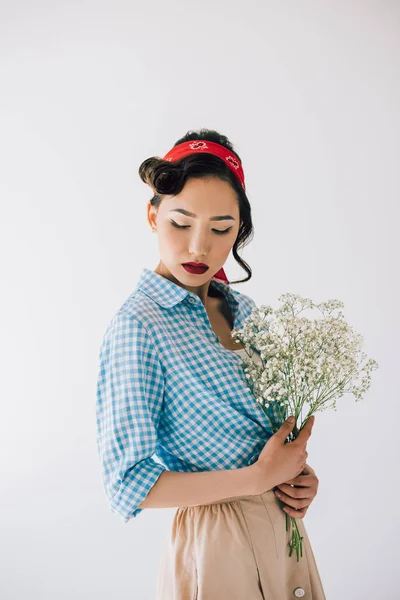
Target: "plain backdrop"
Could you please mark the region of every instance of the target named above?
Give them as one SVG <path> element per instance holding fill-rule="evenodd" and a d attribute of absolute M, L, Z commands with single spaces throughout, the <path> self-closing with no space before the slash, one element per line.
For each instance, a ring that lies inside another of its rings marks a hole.
<path fill-rule="evenodd" d="M 0 597 L 5 600 L 155 599 L 157 567 L 175 509 L 148 509 L 126 524 L 110 511 L 102 485 L 95 438 L 95 394 L 100 343 L 108 322 L 134 289 L 142 268 L 154 269 L 159 260 L 157 241 L 146 220 L 146 205 L 152 190 L 138 179 L 137 168 L 146 157 L 164 155 L 189 129 L 214 128 L 228 136 L 241 156 L 254 218 L 254 240 L 241 253 L 253 270 L 252 280 L 233 286 L 260 303 L 276 306 L 279 294 L 291 291 L 319 302 L 333 297 L 345 302 L 345 317 L 364 338 L 364 351 L 379 363 L 369 392 L 361 403 L 346 394 L 335 411 L 317 413 L 307 459 L 319 478 L 319 492 L 304 518 L 328 600 L 393 600 L 399 597 L 398 572 L 392 566 L 398 553 L 399 431 L 399 209 L 400 3 L 395 1 L 182 1 L 2 1 L 0 5 L 1 386 Z M 246 275 L 230 256 L 224 268 L 234 280 Z"/>

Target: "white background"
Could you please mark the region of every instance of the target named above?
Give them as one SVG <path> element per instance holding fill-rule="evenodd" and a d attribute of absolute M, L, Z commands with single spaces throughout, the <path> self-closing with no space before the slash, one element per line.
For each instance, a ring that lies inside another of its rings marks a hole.
<path fill-rule="evenodd" d="M 328 600 L 398 599 L 398 573 L 389 568 L 398 555 L 399 305 L 399 121 L 400 5 L 397 1 L 267 2 L 203 1 L 12 1 L 0 5 L 1 366 L 0 597 L 4 600 L 154 599 L 158 563 L 175 509 L 148 509 L 126 525 L 110 511 L 102 487 L 95 440 L 95 391 L 100 343 L 107 323 L 133 290 L 143 267 L 154 269 L 158 262 L 157 240 L 146 221 L 146 203 L 152 195 L 136 174 L 139 164 L 150 155 L 163 156 L 186 131 L 208 126 L 228 136 L 242 158 L 255 227 L 255 239 L 241 254 L 254 271 L 250 282 L 233 286 L 261 303 L 275 305 L 281 292 L 293 292 L 321 301 L 335 297 L 345 302 L 345 317 L 365 339 L 364 350 L 380 364 L 366 398 L 358 404 L 347 394 L 336 410 L 317 414 L 307 458 L 320 480 L 319 493 L 304 518 Z M 230 255 L 225 271 L 232 280 L 245 276 Z"/>

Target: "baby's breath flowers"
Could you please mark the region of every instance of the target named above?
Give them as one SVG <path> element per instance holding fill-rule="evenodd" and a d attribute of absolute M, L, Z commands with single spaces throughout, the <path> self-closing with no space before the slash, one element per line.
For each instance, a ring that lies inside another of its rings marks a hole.
<path fill-rule="evenodd" d="M 332 408 L 336 411 L 336 401 L 346 393 L 354 394 L 355 401 L 361 400 L 370 387 L 372 371 L 378 368 L 377 362 L 366 355 L 361 349 L 363 337 L 355 332 L 345 320 L 341 310 L 344 306 L 343 302 L 333 299 L 316 305 L 311 299 L 287 292 L 278 298 L 282 305 L 275 311 L 269 304 L 253 308 L 241 329 L 234 329 L 231 335 L 242 343 L 248 355 L 242 363 L 246 381 L 258 404 L 270 420 L 272 430 L 274 434 L 290 414 L 295 415 L 295 424 L 288 440 L 293 441 L 309 417 L 314 413 Z M 299 548 L 302 557 L 302 539 L 298 531 L 296 520 L 292 516 L 292 538 L 290 554 L 295 546 L 299 561 Z M 305 309 L 318 309 L 323 316 L 318 319 L 299 316 Z M 258 361 L 251 359 L 254 352 L 258 353 Z M 297 421 L 300 415 L 301 424 L 297 429 Z M 286 523 L 288 531 L 288 515 L 286 515 Z"/>

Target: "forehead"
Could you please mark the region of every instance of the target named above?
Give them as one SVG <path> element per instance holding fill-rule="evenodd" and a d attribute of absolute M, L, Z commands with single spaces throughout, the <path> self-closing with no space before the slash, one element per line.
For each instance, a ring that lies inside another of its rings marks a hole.
<path fill-rule="evenodd" d="M 179 194 L 173 195 L 165 195 L 161 204 L 164 211 L 168 211 L 174 208 L 184 208 L 194 213 L 199 216 L 203 214 L 211 215 L 230 214 L 239 214 L 239 209 L 237 193 L 229 183 L 218 178 L 214 177 L 210 178 L 192 178 L 187 181 Z"/>

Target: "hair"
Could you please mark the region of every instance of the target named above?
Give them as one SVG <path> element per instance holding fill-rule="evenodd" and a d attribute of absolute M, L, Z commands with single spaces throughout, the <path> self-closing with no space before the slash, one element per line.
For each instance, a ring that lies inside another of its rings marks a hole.
<path fill-rule="evenodd" d="M 251 279 L 252 271 L 249 265 L 239 256 L 237 251 L 248 244 L 253 238 L 254 233 L 249 200 L 237 177 L 230 169 L 221 158 L 209 153 L 202 152 L 189 155 L 175 161 L 168 161 L 158 157 L 150 157 L 143 161 L 138 170 L 139 175 L 143 182 L 151 186 L 155 193 L 150 201 L 151 205 L 157 207 L 161 204 L 164 195 L 174 195 L 180 193 L 188 179 L 195 178 L 217 177 L 224 181 L 229 182 L 237 195 L 239 207 L 240 219 L 239 231 L 232 249 L 233 256 L 238 263 L 247 273 L 247 278 L 228 283 L 242 283 Z M 214 130 L 206 129 L 201 129 L 197 131 L 189 131 L 181 138 L 175 142 L 174 146 L 190 140 L 205 140 L 217 143 L 227 148 L 241 161 L 240 157 L 234 149 L 232 144 L 227 137 Z"/>

